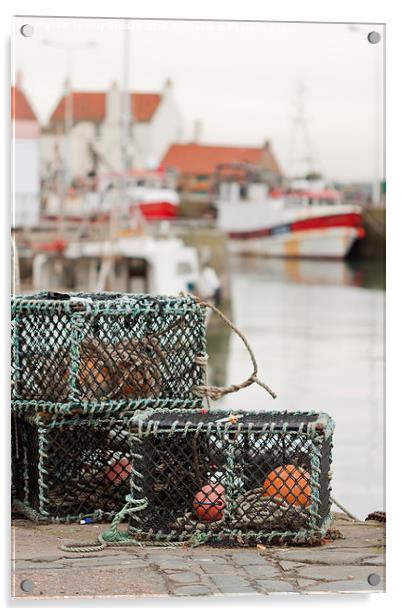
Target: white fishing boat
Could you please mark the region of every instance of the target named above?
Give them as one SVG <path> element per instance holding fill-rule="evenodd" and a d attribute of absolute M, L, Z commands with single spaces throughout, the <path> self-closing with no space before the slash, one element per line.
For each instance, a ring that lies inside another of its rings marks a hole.
<path fill-rule="evenodd" d="M 83 290 L 94 292 L 110 291 L 119 292 L 161 294 L 178 294 L 184 291 L 195 291 L 199 274 L 198 256 L 195 248 L 185 246 L 181 240 L 176 238 L 158 239 L 145 235 L 133 235 L 126 237 L 117 237 L 101 241 L 79 240 L 67 243 L 62 251 L 41 252 L 33 258 L 33 289 Z"/>
<path fill-rule="evenodd" d="M 306 182 L 292 185 L 287 192 L 269 193 L 266 183 L 255 181 L 246 184 L 237 180 L 231 181 L 226 180 L 219 185 L 219 197 L 216 202 L 218 228 L 227 233 L 230 239 L 230 251 L 238 253 L 275 257 L 312 258 L 344 258 L 356 240 L 364 236 L 361 207 L 343 203 L 340 193 L 321 182 Z"/>
<path fill-rule="evenodd" d="M 63 199 L 63 204 L 60 196 L 56 190 L 51 190 L 46 194 L 45 206 L 43 216 L 44 220 L 58 220 L 63 209 L 63 218 L 70 222 L 96 221 L 100 219 L 104 221 L 109 219 L 116 202 L 116 194 L 120 189 L 123 180 L 125 197 L 119 205 L 121 215 L 128 219 L 135 217 L 139 213 L 146 220 L 164 220 L 175 219 L 177 216 L 180 200 L 171 178 L 167 173 L 160 171 L 131 171 L 123 178 L 123 173 L 115 173 L 103 174 L 95 181 L 84 183 L 75 189 L 70 189 Z"/>

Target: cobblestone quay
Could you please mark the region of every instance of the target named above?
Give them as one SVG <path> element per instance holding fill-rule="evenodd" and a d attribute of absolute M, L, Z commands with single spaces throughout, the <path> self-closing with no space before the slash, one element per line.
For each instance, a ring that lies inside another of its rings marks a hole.
<path fill-rule="evenodd" d="M 12 597 L 27 599 L 106 596 L 132 597 L 163 596 L 183 597 L 267 595 L 277 593 L 318 593 L 383 592 L 385 588 L 385 524 L 376 521 L 354 522 L 342 514 L 336 514 L 333 527 L 341 532 L 342 538 L 325 541 L 320 547 L 268 547 L 230 549 L 205 546 L 190 548 L 110 547 L 101 552 L 86 554 L 71 554 L 60 551 L 59 546 L 64 543 L 94 540 L 99 533 L 107 529 L 108 525 L 37 525 L 27 520 L 15 520 L 12 527 L 13 550 Z"/>

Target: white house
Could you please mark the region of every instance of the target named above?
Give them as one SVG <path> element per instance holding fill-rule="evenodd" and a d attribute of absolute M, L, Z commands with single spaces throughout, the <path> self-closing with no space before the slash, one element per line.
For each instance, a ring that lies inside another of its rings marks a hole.
<path fill-rule="evenodd" d="M 36 225 L 39 219 L 40 207 L 39 142 L 40 127 L 37 119 L 27 98 L 22 90 L 21 85 L 17 84 L 11 88 L 11 110 L 13 145 L 13 151 L 14 205 L 12 213 L 12 227 L 31 227 Z"/>
<path fill-rule="evenodd" d="M 123 169 L 123 152 L 122 148 L 124 124 L 124 110 L 125 96 L 114 82 L 108 92 L 84 92 L 70 91 L 66 87 L 66 94 L 61 98 L 51 116 L 47 127 L 42 130 L 41 141 L 41 173 L 44 178 L 50 178 L 62 169 L 68 173 L 69 179 L 83 177 L 92 172 L 97 174 L 119 172 Z M 172 82 L 167 80 L 161 93 L 137 92 L 129 94 L 129 121 L 127 147 L 130 168 L 149 169 L 157 167 L 170 143 L 181 140 L 183 133 L 183 120 L 172 93 Z"/>

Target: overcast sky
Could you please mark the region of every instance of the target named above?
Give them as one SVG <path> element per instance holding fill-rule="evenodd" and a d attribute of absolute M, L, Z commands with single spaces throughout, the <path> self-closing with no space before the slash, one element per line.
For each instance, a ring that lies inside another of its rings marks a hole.
<path fill-rule="evenodd" d="M 384 33 L 382 26 L 317 24 L 130 21 L 95 19 L 17 18 L 15 22 L 14 68 L 22 71 L 24 88 L 41 121 L 46 122 L 62 92 L 68 71 L 75 90 L 107 90 L 113 80 L 123 81 L 124 27 L 130 30 L 130 86 L 133 91 L 160 91 L 167 76 L 173 80 L 174 95 L 186 123 L 186 139 L 192 140 L 194 119 L 202 120 L 202 143 L 261 145 L 264 140 L 269 139 L 284 171 L 290 173 L 301 170 L 298 160 L 302 154 L 312 155 L 316 169 L 332 180 L 372 181 L 381 175 L 383 82 L 382 66 Z M 311 145 L 307 153 L 304 139 L 294 124 L 296 93 L 301 83 L 304 90 L 304 102 Z M 20 35 L 19 27 L 28 22 L 34 27 L 34 35 L 28 39 Z M 367 33 L 374 29 L 382 35 L 381 43 L 372 46 L 367 40 Z M 68 62 L 67 51 L 54 45 L 67 45 L 73 48 Z M 84 48 L 88 42 L 96 42 L 96 47 Z M 44 45 L 43 40 L 53 42 L 53 47 Z"/>

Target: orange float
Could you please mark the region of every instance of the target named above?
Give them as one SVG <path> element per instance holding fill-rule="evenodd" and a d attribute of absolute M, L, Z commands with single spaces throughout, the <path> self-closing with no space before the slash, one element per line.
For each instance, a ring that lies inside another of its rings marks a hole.
<path fill-rule="evenodd" d="M 276 468 L 269 473 L 263 485 L 263 496 L 272 498 L 276 500 L 283 500 L 292 505 L 306 507 L 310 504 L 310 476 L 308 472 L 302 468 L 291 465 L 284 465 Z"/>
<path fill-rule="evenodd" d="M 132 470 L 132 466 L 127 458 L 124 457 L 109 466 L 106 474 L 106 478 L 112 483 L 116 485 L 120 485 L 124 481 L 130 476 Z"/>
<path fill-rule="evenodd" d="M 83 388 L 86 395 L 91 394 L 95 387 L 95 391 L 99 387 L 101 393 L 106 393 L 110 388 L 112 383 L 108 368 L 103 365 L 99 365 L 99 360 L 95 357 L 88 357 L 82 359 L 79 371 L 79 375 L 80 383 Z"/>
<path fill-rule="evenodd" d="M 225 505 L 224 494 L 224 488 L 221 484 L 213 485 L 208 484 L 203 487 L 195 496 L 193 503 L 193 506 L 196 514 L 199 519 L 205 522 L 219 521 L 223 515 Z"/>

